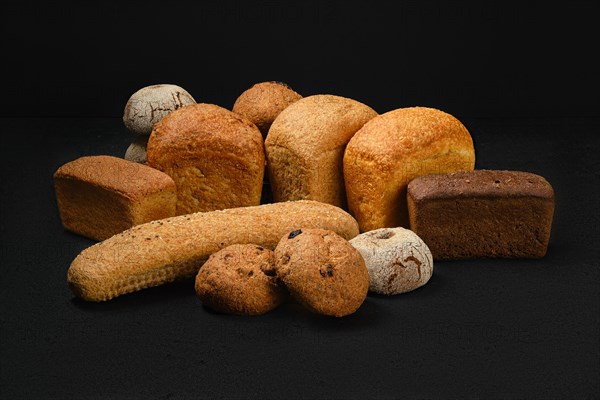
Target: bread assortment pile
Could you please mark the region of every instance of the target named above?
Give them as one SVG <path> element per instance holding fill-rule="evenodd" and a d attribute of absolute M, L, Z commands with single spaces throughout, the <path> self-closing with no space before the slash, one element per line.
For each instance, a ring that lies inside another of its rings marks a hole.
<path fill-rule="evenodd" d="M 425 286 L 433 274 L 433 260 L 498 257 L 543 257 L 547 250 L 554 209 L 554 190 L 543 177 L 525 172 L 475 170 L 474 143 L 466 127 L 452 115 L 436 109 L 424 107 L 401 108 L 381 114 L 359 101 L 329 94 L 302 96 L 280 82 L 261 82 L 241 93 L 231 110 L 214 104 L 198 103 L 185 89 L 175 85 L 155 85 L 140 89 L 126 103 L 123 120 L 126 127 L 138 137 L 126 151 L 124 159 L 102 155 L 83 157 L 61 166 L 54 174 L 57 202 L 64 228 L 100 242 L 82 251 L 71 264 L 66 279 L 74 294 L 87 301 L 104 301 L 131 292 L 183 278 L 195 277 L 195 291 L 204 305 L 217 312 L 244 315 L 265 314 L 291 298 L 316 314 L 340 317 L 356 312 L 370 292 L 393 296 Z"/>

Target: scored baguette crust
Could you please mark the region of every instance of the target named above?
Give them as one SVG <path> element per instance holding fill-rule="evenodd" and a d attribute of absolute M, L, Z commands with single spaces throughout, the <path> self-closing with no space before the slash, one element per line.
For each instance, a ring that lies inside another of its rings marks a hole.
<path fill-rule="evenodd" d="M 358 225 L 355 219 L 339 207 L 308 200 L 302 201 L 277 203 L 184 215 L 139 225 L 83 250 L 72 263 L 68 271 L 67 281 L 75 295 L 89 301 L 105 301 L 124 294 L 178 279 L 194 276 L 207 258 L 213 253 L 229 245 L 251 243 L 274 249 L 282 236 L 292 230 L 300 228 L 318 228 L 332 230 L 348 240 L 358 235 Z"/>
<path fill-rule="evenodd" d="M 346 145 L 352 136 L 368 121 L 378 114 L 366 105 L 355 100 L 333 95 L 313 95 L 299 100 L 284 109 L 273 122 L 265 141 L 269 177 L 275 201 L 285 201 L 305 199 L 315 200 L 342 207 L 346 205 L 342 165 L 343 156 Z"/>
<path fill-rule="evenodd" d="M 385 227 L 408 227 L 408 215 L 406 193 L 408 182 L 419 176 L 435 173 L 443 173 L 464 170 L 474 170 L 475 156 L 472 138 L 464 125 L 452 115 L 436 109 L 423 107 L 410 107 L 397 109 L 378 116 L 366 123 L 352 138 L 346 148 L 343 161 L 344 175 L 349 211 L 358 221 L 362 232 Z"/>

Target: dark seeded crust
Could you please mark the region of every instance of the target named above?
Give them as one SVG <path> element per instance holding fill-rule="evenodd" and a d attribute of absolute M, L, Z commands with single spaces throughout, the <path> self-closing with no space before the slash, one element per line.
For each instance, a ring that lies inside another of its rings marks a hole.
<path fill-rule="evenodd" d="M 467 259 L 474 258 L 542 258 L 546 253 L 549 241 L 554 210 L 554 200 L 553 189 L 543 177 L 525 172 L 480 170 L 476 171 L 424 176 L 411 181 L 408 187 L 408 205 L 411 230 L 421 237 L 430 249 L 435 260 Z"/>
<path fill-rule="evenodd" d="M 543 177 L 529 172 L 494 170 L 477 170 L 475 171 L 463 171 L 446 174 L 440 174 L 426 175 L 412 180 L 409 184 L 408 190 L 414 200 L 427 199 L 446 199 L 458 196 L 467 197 L 518 197 L 527 196 L 552 199 L 554 195 L 552 187 Z"/>

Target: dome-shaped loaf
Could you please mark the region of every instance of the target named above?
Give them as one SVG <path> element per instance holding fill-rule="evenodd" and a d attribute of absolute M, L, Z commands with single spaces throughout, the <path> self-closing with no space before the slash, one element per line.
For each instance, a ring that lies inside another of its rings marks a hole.
<path fill-rule="evenodd" d="M 147 161 L 149 166 L 160 170 L 172 177 L 177 186 L 177 214 L 216 210 L 237 207 L 258 205 L 260 201 L 264 168 L 264 151 L 261 133 L 255 125 L 243 117 L 217 105 L 207 104 L 197 104 L 184 107 L 169 114 L 155 125 L 147 145 Z"/>
<path fill-rule="evenodd" d="M 270 127 L 277 116 L 289 105 L 303 97 L 297 93 L 284 83 L 278 82 L 262 82 L 254 85 L 242 93 L 235 101 L 232 111 L 237 113 L 247 118 L 257 126 L 263 135 L 265 138 Z"/>
<path fill-rule="evenodd" d="M 474 169 L 475 157 L 473 142 L 469 132 L 461 122 L 451 115 L 440 110 L 424 107 L 399 108 L 378 116 L 367 123 L 355 134 L 348 144 L 344 156 L 344 174 L 349 210 L 359 223 L 361 232 L 387 227 L 408 226 L 407 198 L 407 186 L 410 180 L 422 175 Z"/>
<path fill-rule="evenodd" d="M 153 126 L 169 113 L 184 106 L 196 103 L 195 99 L 184 89 L 179 86 L 171 84 L 158 84 L 144 87 L 132 94 L 125 106 L 123 117 L 123 121 L 126 127 L 132 132 L 141 135 L 148 135 L 152 132 Z"/>
<path fill-rule="evenodd" d="M 265 142 L 268 170 L 274 201 L 285 201 L 307 199 L 318 201 L 345 208 L 346 201 L 342 165 L 344 150 L 351 137 L 368 121 L 377 115 L 373 109 L 355 100 L 333 95 L 314 95 L 300 99 L 283 110 L 272 124 Z"/>

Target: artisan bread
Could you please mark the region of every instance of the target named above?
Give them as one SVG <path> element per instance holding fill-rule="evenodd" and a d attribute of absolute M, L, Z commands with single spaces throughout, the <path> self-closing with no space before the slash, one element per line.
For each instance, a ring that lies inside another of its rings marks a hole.
<path fill-rule="evenodd" d="M 383 228 L 363 233 L 350 240 L 350 242 L 362 255 L 369 273 L 369 290 L 376 293 L 386 295 L 395 295 L 408 292 L 425 285 L 431 277 L 433 272 L 433 260 L 431 252 L 423 240 L 410 230 L 400 227 L 395 228 Z"/>
<path fill-rule="evenodd" d="M 175 215 L 176 195 L 175 183 L 168 175 L 147 166 L 115 157 L 102 155 L 82 157 L 61 166 L 54 174 L 55 191 L 62 224 L 66 229 L 95 240 L 103 240 L 136 225 Z"/>
<path fill-rule="evenodd" d="M 216 105 L 208 104 L 196 104 L 181 108 L 169 114 L 156 124 L 147 144 L 147 161 L 148 165 L 164 172 L 173 178 L 177 186 L 177 215 L 245 206 L 259 205 L 261 196 L 264 170 L 264 151 L 261 133 L 254 124 L 241 116 Z"/>
<path fill-rule="evenodd" d="M 126 150 L 123 158 L 126 160 L 143 164 L 146 164 L 147 160 L 146 149 L 149 136 L 145 135 L 140 135 L 130 144 Z"/>
<path fill-rule="evenodd" d="M 394 110 L 378 116 L 365 124 L 352 138 L 348 144 L 344 156 L 344 173 L 349 211 L 358 221 L 362 232 L 388 227 L 408 227 L 408 219 L 406 197 L 406 188 L 409 181 L 419 176 L 434 173 L 443 173 L 461 170 L 473 170 L 475 161 L 475 156 L 472 138 L 463 124 L 453 116 L 437 109 L 422 107 L 412 107 Z"/>
<path fill-rule="evenodd" d="M 446 174 L 421 176 L 408 184 L 408 205 L 411 229 L 421 237 L 429 247 L 435 260 L 478 258 L 542 258 L 546 253 L 549 241 L 554 210 L 554 193 L 551 185 L 542 177 L 532 173 L 516 171 L 476 170 Z"/>
<path fill-rule="evenodd" d="M 232 111 L 245 117 L 254 123 L 259 129 L 264 137 L 266 137 L 271 125 L 277 116 L 287 107 L 303 97 L 297 93 L 284 83 L 278 82 L 261 82 L 244 91 L 236 100 L 233 106 Z"/>
<path fill-rule="evenodd" d="M 371 119 L 377 115 L 373 109 L 355 100 L 332 95 L 315 95 L 300 99 L 282 111 L 272 124 L 265 142 L 268 172 L 274 201 L 284 201 L 304 199 L 316 200 L 345 208 L 346 200 L 342 168 L 342 159 L 346 145 L 355 132 Z"/>
<path fill-rule="evenodd" d="M 341 209 L 330 205 L 313 201 L 299 201 L 268 204 L 258 206 L 184 215 L 139 225 L 84 250 L 73 261 L 68 272 L 68 283 L 77 296 L 90 301 L 103 301 L 127 293 L 182 278 L 194 276 L 209 256 L 219 250 L 233 244 L 254 244 L 273 250 L 283 235 L 300 227 L 329 229 L 348 240 L 358 235 L 358 224 L 348 213 Z"/>
<path fill-rule="evenodd" d="M 184 106 L 196 103 L 195 99 L 184 89 L 179 86 L 171 84 L 158 84 L 141 88 L 132 95 L 127 102 L 124 110 L 123 121 L 126 127 L 132 132 L 141 135 L 148 135 L 152 132 L 153 126 L 169 113 Z"/>

